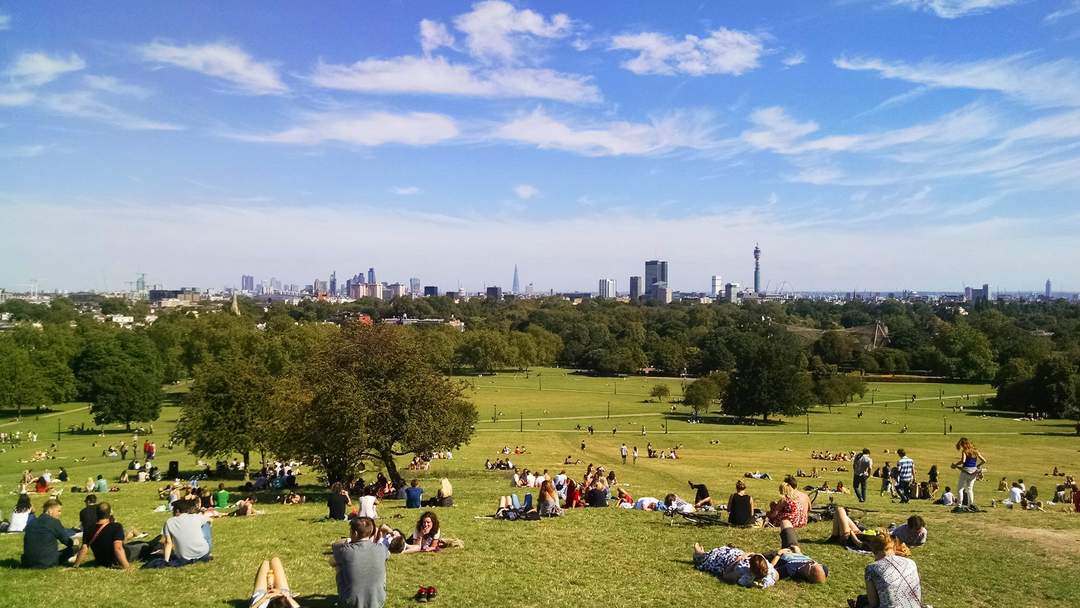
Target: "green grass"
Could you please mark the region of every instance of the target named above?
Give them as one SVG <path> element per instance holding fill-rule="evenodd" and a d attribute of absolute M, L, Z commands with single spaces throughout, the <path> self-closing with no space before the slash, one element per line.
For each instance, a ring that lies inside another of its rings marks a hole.
<path fill-rule="evenodd" d="M 466 547 L 436 554 L 393 557 L 389 563 L 388 606 L 405 605 L 418 585 L 437 585 L 442 605 L 455 606 L 649 605 L 662 602 L 675 605 L 837 606 L 860 591 L 867 558 L 824 543 L 828 524 L 815 524 L 801 534 L 806 551 L 832 568 L 829 584 L 814 587 L 785 582 L 766 592 L 729 587 L 689 566 L 689 548 L 695 540 L 709 546 L 731 543 L 756 551 L 777 546 L 775 531 L 674 525 L 658 514 L 612 510 L 577 510 L 562 518 L 537 522 L 503 522 L 479 518 L 493 513 L 498 496 L 509 491 L 507 474 L 483 471 L 483 460 L 497 457 L 501 446 L 525 445 L 530 453 L 513 458 L 518 465 L 557 472 L 566 454 L 615 469 L 627 490 L 636 496 L 686 492 L 686 480 L 706 481 L 716 497 L 725 497 L 745 470 L 766 470 L 775 475 L 823 464 L 808 457 L 811 450 L 871 449 L 877 463 L 894 457 L 882 451 L 905 447 L 923 472 L 934 462 L 942 469 L 942 484 L 955 485 L 955 475 L 948 468 L 957 435 L 971 435 L 990 460 L 990 479 L 1023 477 L 1049 495 L 1051 479 L 1042 475 L 1053 466 L 1075 467 L 1079 443 L 1067 421 L 1024 422 L 952 411 L 937 401 L 941 389 L 950 407 L 959 395 L 990 393 L 989 386 L 875 383 L 874 403 L 814 410 L 807 436 L 805 416 L 774 425 L 737 426 L 712 415 L 705 424 L 687 424 L 685 409 L 647 400 L 654 379 L 586 378 L 550 369 L 530 373 L 471 379 L 481 420 L 473 440 L 450 461 L 438 461 L 420 478 L 428 493 L 434 492 L 436 477 L 452 479 L 458 506 L 438 511 L 446 535 L 465 540 Z M 259 561 L 277 554 L 285 561 L 292 587 L 311 605 L 330 605 L 336 589 L 327 559 L 327 544 L 345 532 L 343 524 L 316 521 L 325 513 L 321 503 L 292 507 L 261 503 L 265 516 L 214 522 L 214 562 L 175 570 L 124 572 L 94 568 L 24 571 L 15 567 L 21 551 L 21 535 L 0 535 L 0 606 L 106 605 L 117 606 L 244 606 Z M 899 521 L 918 511 L 930 522 L 930 544 L 915 551 L 929 602 L 939 606 L 1063 606 L 1075 604 L 1075 581 L 1080 574 L 1080 516 L 1056 511 L 1041 513 L 1002 510 L 963 516 L 918 501 L 903 508 L 872 492 L 865 520 L 876 525 Z M 55 414 L 0 421 L 0 431 L 35 430 L 40 436 L 37 446 L 26 444 L 0 454 L 0 507 L 7 515 L 14 503 L 16 482 L 23 468 L 67 467 L 74 484 L 99 473 L 115 478 L 124 465 L 100 456 L 103 446 L 131 436 L 112 426 L 105 436 L 61 434 L 57 459 L 46 464 L 17 462 L 56 440 L 56 429 L 88 421 L 85 404 L 66 404 Z M 154 512 L 157 484 L 130 484 L 108 496 L 121 523 L 150 531 L 160 527 L 164 514 Z M 636 466 L 619 464 L 618 445 L 623 441 L 644 451 L 646 441 L 660 448 L 682 445 L 680 461 L 640 460 Z M 411 527 L 417 514 L 389 501 L 379 511 L 395 527 Z M 155 426 L 155 438 L 162 447 L 179 411 L 168 406 Z M 750 493 L 761 503 L 775 495 L 776 481 L 749 481 Z M 194 456 L 159 448 L 159 463 L 180 459 L 182 468 L 194 468 Z M 81 496 L 65 495 L 65 523 L 75 523 Z M 998 497 L 994 480 L 976 486 L 981 504 Z M 942 436 L 943 415 L 955 426 L 951 437 Z M 831 473 L 825 479 L 849 481 L 850 473 Z M 906 408 L 900 402 L 914 393 L 921 399 Z M 676 400 L 682 382 L 667 379 Z M 574 429 L 594 424 L 594 437 Z M 576 477 L 583 473 L 583 465 L 565 468 Z"/>

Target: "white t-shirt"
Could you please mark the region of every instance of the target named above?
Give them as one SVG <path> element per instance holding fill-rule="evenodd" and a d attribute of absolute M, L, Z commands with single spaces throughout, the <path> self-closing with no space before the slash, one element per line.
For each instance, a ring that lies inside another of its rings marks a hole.
<path fill-rule="evenodd" d="M 6 531 L 11 533 L 24 531 L 31 511 L 26 511 L 21 513 L 13 511 L 11 518 L 9 527 Z"/>
<path fill-rule="evenodd" d="M 535 476 L 531 473 L 529 473 L 526 478 L 526 486 L 531 487 L 535 485 Z"/>
<path fill-rule="evenodd" d="M 954 504 L 954 496 L 952 492 L 945 492 L 942 497 L 942 504 L 946 506 Z"/>
<path fill-rule="evenodd" d="M 554 479 L 554 484 L 557 488 L 561 488 L 565 486 L 567 478 L 566 474 L 558 474 Z"/>
<path fill-rule="evenodd" d="M 164 524 L 163 533 L 171 536 L 174 542 L 176 555 L 186 560 L 192 560 L 200 558 L 210 553 L 210 547 L 202 532 L 202 526 L 210 520 L 201 514 L 186 513 L 168 519 Z"/>
<path fill-rule="evenodd" d="M 514 487 L 518 487 L 519 485 L 520 478 L 519 474 L 515 473 L 514 473 L 511 480 L 511 486 Z"/>
<path fill-rule="evenodd" d="M 657 506 L 660 501 L 654 497 L 643 497 L 636 500 L 634 504 L 633 508 L 640 510 L 653 509 Z"/>
<path fill-rule="evenodd" d="M 1023 497 L 1023 493 L 1019 487 L 1012 487 L 1010 490 L 1010 498 L 1011 502 L 1016 503 L 1020 503 Z"/>
<path fill-rule="evenodd" d="M 359 517 L 368 517 L 372 519 L 377 519 L 376 504 L 377 497 L 372 495 L 367 495 L 359 498 Z"/>

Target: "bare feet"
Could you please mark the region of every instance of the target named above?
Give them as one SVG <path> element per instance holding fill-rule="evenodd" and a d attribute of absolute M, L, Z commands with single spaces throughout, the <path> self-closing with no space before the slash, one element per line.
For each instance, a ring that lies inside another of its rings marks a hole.
<path fill-rule="evenodd" d="M 701 555 L 705 554 L 705 551 L 703 547 L 700 543 L 695 543 L 693 548 L 694 550 L 694 554 L 697 555 Z"/>

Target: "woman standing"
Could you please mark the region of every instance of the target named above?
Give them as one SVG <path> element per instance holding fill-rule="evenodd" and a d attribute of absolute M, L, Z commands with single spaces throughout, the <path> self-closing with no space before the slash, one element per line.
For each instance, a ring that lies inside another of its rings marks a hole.
<path fill-rule="evenodd" d="M 959 503 L 969 507 L 975 507 L 974 494 L 974 485 L 978 475 L 979 468 L 985 465 L 987 461 L 968 438 L 963 437 L 956 443 L 956 448 L 960 453 L 960 460 L 952 464 L 952 468 L 960 470 L 958 483 Z"/>

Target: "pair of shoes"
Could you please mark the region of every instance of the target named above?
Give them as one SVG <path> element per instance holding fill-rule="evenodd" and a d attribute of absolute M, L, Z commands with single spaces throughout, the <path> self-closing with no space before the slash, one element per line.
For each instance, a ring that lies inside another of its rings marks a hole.
<path fill-rule="evenodd" d="M 415 596 L 416 601 L 421 602 L 428 602 L 434 600 L 437 595 L 437 589 L 434 587 L 419 587 Z"/>

